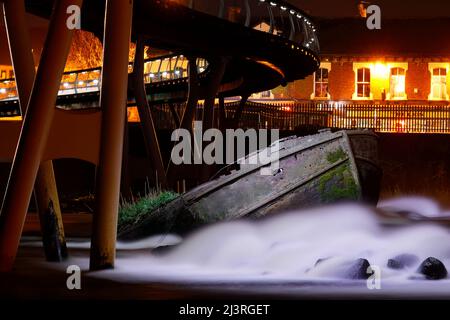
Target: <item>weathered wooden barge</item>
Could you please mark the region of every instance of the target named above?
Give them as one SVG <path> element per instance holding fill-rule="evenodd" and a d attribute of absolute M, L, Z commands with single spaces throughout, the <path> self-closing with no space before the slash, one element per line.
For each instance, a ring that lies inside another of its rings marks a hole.
<path fill-rule="evenodd" d="M 290 210 L 344 201 L 362 201 L 374 204 L 378 201 L 381 173 L 378 163 L 378 137 L 370 131 L 343 131 L 333 132 L 326 130 L 318 134 L 304 137 L 290 137 L 278 141 L 278 150 L 279 166 L 269 175 L 262 175 L 260 171 L 261 167 L 270 167 L 270 164 L 248 164 L 250 158 L 268 150 L 260 150 L 248 156 L 241 163 L 238 169 L 200 186 L 180 196 L 173 201 L 157 209 L 144 219 L 119 231 L 120 238 L 134 238 L 154 233 L 169 232 L 181 233 L 206 224 L 234 219 L 258 217 Z"/>

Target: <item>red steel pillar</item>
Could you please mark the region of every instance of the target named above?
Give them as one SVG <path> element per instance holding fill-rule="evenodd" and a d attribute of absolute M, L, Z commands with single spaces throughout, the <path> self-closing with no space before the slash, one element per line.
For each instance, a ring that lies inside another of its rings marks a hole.
<path fill-rule="evenodd" d="M 73 5 L 81 6 L 83 0 L 57 0 L 55 4 L 36 77 L 26 113 L 24 118 L 22 127 L 1 212 L 0 219 L 0 271 L 11 271 L 17 252 L 20 238 L 34 185 L 53 119 L 55 110 L 55 105 L 62 75 L 70 48 L 73 32 L 67 26 L 67 7 Z"/>
<path fill-rule="evenodd" d="M 133 0 L 108 0 L 106 5 L 103 60 L 101 96 L 100 103 L 102 110 L 101 145 L 97 175 L 96 208 L 93 220 L 93 229 L 90 262 L 90 270 L 96 270 L 114 267 L 120 188 L 121 168 L 123 148 L 124 128 L 126 114 L 128 71 L 129 47 L 131 35 Z"/>

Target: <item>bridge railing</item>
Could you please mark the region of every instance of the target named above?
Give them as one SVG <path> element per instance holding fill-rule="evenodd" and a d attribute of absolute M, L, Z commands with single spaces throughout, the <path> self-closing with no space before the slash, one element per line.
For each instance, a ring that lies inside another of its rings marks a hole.
<path fill-rule="evenodd" d="M 187 58 L 182 55 L 170 55 L 162 57 L 146 59 L 144 66 L 144 79 L 146 83 L 151 83 L 167 81 L 179 79 L 187 77 L 188 63 Z M 99 91 L 101 82 L 101 68 L 92 68 L 83 70 L 68 72 L 64 73 L 61 83 L 59 93 L 60 96 L 93 92 Z M 13 100 L 17 99 L 17 91 L 15 79 L 0 80 L 0 101 L 5 100 Z M 204 72 L 209 65 L 205 59 L 200 58 L 196 60 L 199 73 Z M 129 64 L 129 71 L 132 72 L 132 64 Z"/>
<path fill-rule="evenodd" d="M 308 48 L 317 54 L 320 49 L 318 39 L 316 35 L 317 30 L 312 20 L 306 13 L 282 0 L 219 0 L 215 1 L 207 0 L 165 0 L 169 2 L 174 2 L 188 6 L 193 9 L 228 20 L 235 23 L 239 23 L 248 27 L 279 36 Z"/>

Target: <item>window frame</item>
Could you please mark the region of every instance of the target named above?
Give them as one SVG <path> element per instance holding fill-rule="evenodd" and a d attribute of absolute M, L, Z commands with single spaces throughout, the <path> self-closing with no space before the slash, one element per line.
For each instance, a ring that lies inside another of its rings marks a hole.
<path fill-rule="evenodd" d="M 330 81 L 331 63 L 329 62 L 322 62 L 318 70 L 313 74 L 313 92 L 311 95 L 311 99 L 316 100 L 331 100 L 330 87 Z M 326 97 L 321 97 L 316 95 L 316 85 L 319 83 L 323 84 L 325 83 L 327 84 L 327 88 L 328 88 Z M 327 70 L 328 75 L 327 82 L 322 81 L 318 82 L 317 79 L 317 73 L 321 70 Z"/>
<path fill-rule="evenodd" d="M 386 97 L 387 100 L 407 100 L 406 87 L 406 78 L 407 68 L 405 68 L 401 66 L 392 66 L 390 67 L 389 78 L 389 92 L 387 92 Z M 392 87 L 393 81 L 393 77 L 399 77 L 402 76 L 403 78 L 404 86 L 404 90 L 402 94 L 398 96 L 393 96 Z M 399 74 L 395 75 L 393 74 L 393 70 L 402 70 L 403 74 Z"/>
<path fill-rule="evenodd" d="M 450 100 L 449 96 L 448 87 L 449 65 L 447 64 L 431 63 L 429 64 L 430 78 L 430 92 L 428 98 L 428 100 L 433 101 L 448 101 Z M 445 78 L 445 90 L 444 94 L 442 94 L 440 98 L 436 98 L 433 94 L 433 85 L 435 85 L 434 81 L 434 77 L 444 77 L 440 74 L 437 76 L 434 75 L 434 71 L 438 69 L 441 71 L 441 70 L 445 70 L 446 73 Z M 443 95 L 444 99 L 441 99 Z"/>
<path fill-rule="evenodd" d="M 372 82 L 372 70 L 373 69 L 368 66 L 361 66 L 356 68 L 355 73 L 355 86 L 354 99 L 357 100 L 372 100 L 373 98 L 372 90 L 371 86 Z M 363 96 L 359 96 L 359 86 L 362 85 L 363 89 Z M 365 86 L 369 88 L 369 92 L 368 96 L 364 96 L 365 89 L 364 91 Z M 361 69 L 362 71 L 362 81 L 359 81 L 359 73 Z M 369 73 L 369 79 L 367 82 L 367 70 Z"/>

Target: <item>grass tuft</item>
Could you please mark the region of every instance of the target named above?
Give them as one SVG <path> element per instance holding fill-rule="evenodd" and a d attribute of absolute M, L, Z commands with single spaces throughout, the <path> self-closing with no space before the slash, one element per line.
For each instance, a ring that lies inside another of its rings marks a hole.
<path fill-rule="evenodd" d="M 149 193 L 145 196 L 140 198 L 133 202 L 124 202 L 121 206 L 119 210 L 119 215 L 118 226 L 119 230 L 128 225 L 134 224 L 147 216 L 152 213 L 155 209 L 164 205 L 168 203 L 178 197 L 177 193 L 166 191 L 159 192 L 155 191 Z"/>

